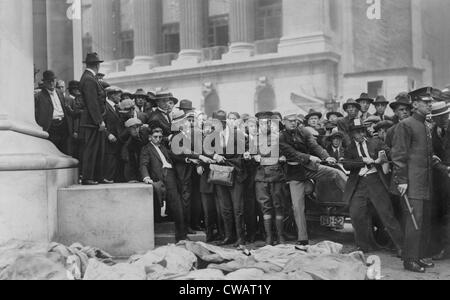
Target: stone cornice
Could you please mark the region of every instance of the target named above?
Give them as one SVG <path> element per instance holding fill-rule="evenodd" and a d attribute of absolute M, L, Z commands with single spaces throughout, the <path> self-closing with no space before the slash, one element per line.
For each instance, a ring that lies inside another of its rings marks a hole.
<path fill-rule="evenodd" d="M 220 60 L 200 63 L 194 66 L 185 68 L 177 68 L 172 66 L 156 68 L 145 73 L 139 73 L 123 72 L 113 73 L 108 75 L 108 82 L 111 84 L 131 84 L 136 85 L 148 83 L 149 80 L 161 80 L 173 78 L 177 78 L 213 75 L 217 73 L 223 74 L 226 73 L 234 73 L 251 69 L 253 70 L 258 69 L 269 68 L 275 66 L 279 67 L 287 65 L 289 66 L 314 62 L 329 61 L 333 63 L 338 63 L 342 57 L 338 53 L 334 52 L 325 52 L 321 53 L 294 56 L 288 55 L 272 54 L 268 54 L 240 60 Z"/>

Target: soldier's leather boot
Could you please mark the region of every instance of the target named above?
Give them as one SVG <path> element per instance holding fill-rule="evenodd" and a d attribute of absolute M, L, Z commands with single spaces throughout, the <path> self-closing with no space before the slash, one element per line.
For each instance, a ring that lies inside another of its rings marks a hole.
<path fill-rule="evenodd" d="M 278 239 L 279 244 L 283 244 L 282 245 L 286 244 L 286 239 L 285 241 L 284 234 L 283 219 L 277 218 L 276 221 L 276 227 L 277 231 Z"/>
<path fill-rule="evenodd" d="M 264 226 L 266 234 L 266 245 L 273 245 L 273 240 L 272 223 L 272 219 L 265 219 L 264 222 Z"/>

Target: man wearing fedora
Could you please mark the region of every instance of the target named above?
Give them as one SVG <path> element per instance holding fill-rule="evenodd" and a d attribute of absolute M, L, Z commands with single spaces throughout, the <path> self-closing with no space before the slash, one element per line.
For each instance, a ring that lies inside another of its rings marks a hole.
<path fill-rule="evenodd" d="M 379 117 L 381 121 L 392 121 L 393 119 L 394 118 L 386 115 L 385 114 L 386 110 L 389 103 L 384 96 L 380 95 L 379 97 L 378 95 L 373 103 L 373 104 L 376 110 L 376 113 L 373 115 Z"/>
<path fill-rule="evenodd" d="M 323 139 L 326 133 L 325 129 L 321 126 L 320 122 L 323 116 L 323 114 L 313 109 L 311 109 L 308 114 L 308 115 L 305 116 L 305 120 L 307 124 L 306 128 L 307 128 L 312 131 L 311 132 L 318 140 L 319 144 L 323 145 Z"/>
<path fill-rule="evenodd" d="M 35 115 L 36 121 L 49 135 L 49 140 L 63 153 L 68 154 L 67 143 L 72 131 L 64 95 L 60 91 L 56 89 L 56 81 L 57 77 L 53 71 L 49 70 L 43 73 L 43 89 L 35 97 Z"/>
<path fill-rule="evenodd" d="M 361 105 L 353 99 L 348 99 L 344 105 L 343 106 L 344 111 L 348 114 L 343 118 L 337 120 L 337 125 L 338 131 L 344 133 L 344 146 L 348 146 L 351 142 L 350 133 L 349 129 L 354 119 L 358 118 L 358 115 L 361 110 Z"/>
<path fill-rule="evenodd" d="M 360 117 L 362 121 L 363 122 L 367 121 L 365 120 L 372 116 L 369 112 L 370 106 L 374 103 L 374 99 L 370 98 L 368 94 L 366 93 L 362 93 L 360 96 L 356 101 L 360 106 L 360 109 L 361 115 Z"/>
<path fill-rule="evenodd" d="M 82 141 L 80 135 L 80 119 L 81 113 L 83 109 L 83 105 L 79 88 L 79 81 L 73 80 L 69 82 L 67 91 L 66 102 L 68 111 L 70 126 L 72 129 L 68 144 L 68 154 L 79 160 L 80 160 L 81 156 L 81 151 Z"/>
<path fill-rule="evenodd" d="M 352 142 L 347 148 L 345 152 L 343 165 L 346 170 L 350 171 L 350 175 L 346 187 L 344 195 L 344 203 L 350 203 L 350 213 L 354 230 L 356 245 L 365 253 L 372 251 L 375 247 L 372 234 L 371 226 L 373 226 L 371 221 L 370 204 L 374 207 L 378 215 L 391 238 L 400 256 L 403 242 L 403 236 L 400 225 L 395 217 L 389 193 L 390 182 L 384 173 L 381 166 L 388 162 L 389 150 L 381 139 L 367 138 L 367 126 L 359 119 L 355 119 L 350 127 L 350 133 L 352 138 Z M 383 151 L 384 155 L 380 155 Z"/>
<path fill-rule="evenodd" d="M 450 169 L 450 129 L 449 124 L 450 110 L 446 102 L 442 101 L 433 103 L 431 115 L 434 125 L 432 132 L 432 140 L 435 157 L 440 159 L 434 171 L 434 179 L 433 220 L 432 240 L 433 254 L 439 253 L 433 258 L 437 260 L 450 259 L 450 232 L 449 228 L 450 222 L 450 212 L 449 208 L 450 200 L 450 189 L 449 191 L 450 181 L 449 175 Z"/>
<path fill-rule="evenodd" d="M 149 97 L 147 93 L 142 89 L 138 89 L 134 95 L 133 94 L 133 98 L 135 102 L 135 118 L 137 118 L 141 120 L 143 124 L 148 124 L 149 120 L 149 116 L 147 112 L 146 111 L 147 101 L 149 101 Z"/>
<path fill-rule="evenodd" d="M 434 264 L 426 259 L 430 257 L 429 249 L 431 220 L 431 209 L 433 178 L 433 152 L 431 132 L 427 123 L 427 116 L 432 112 L 433 90 L 430 86 L 410 93 L 414 110 L 413 115 L 399 123 L 395 131 L 392 150 L 393 172 L 393 180 L 402 198 L 405 226 L 405 240 L 403 248 L 404 269 L 414 272 L 424 273 L 427 268 L 434 267 Z M 407 206 L 407 201 L 413 209 L 412 216 Z"/>
<path fill-rule="evenodd" d="M 97 77 L 100 65 L 103 61 L 99 57 L 97 53 L 88 53 L 84 62 L 86 65 L 86 69 L 83 74 L 80 81 L 80 90 L 85 108 L 81 114 L 80 125 L 83 130 L 84 144 L 84 148 L 82 158 L 82 167 L 83 185 L 95 185 L 99 183 L 104 183 L 103 168 L 105 141 L 105 137 L 106 125 L 104 121 L 104 116 L 106 109 L 106 93 L 101 83 Z"/>
<path fill-rule="evenodd" d="M 392 144 L 394 135 L 397 127 L 400 122 L 410 117 L 412 108 L 411 99 L 408 93 L 403 92 L 396 96 L 395 101 L 390 104 L 391 109 L 394 111 L 394 115 L 393 120 L 394 124 L 386 133 L 385 142 L 388 147 L 392 149 Z"/>
<path fill-rule="evenodd" d="M 156 108 L 153 112 L 149 117 L 149 122 L 158 122 L 162 128 L 165 138 L 169 137 L 172 131 L 172 120 L 169 102 L 173 102 L 175 105 L 179 102 L 171 93 L 159 92 L 161 93 L 156 93 L 154 101 Z"/>
<path fill-rule="evenodd" d="M 335 132 L 326 138 L 329 143 L 329 145 L 326 149 L 330 156 L 334 158 L 337 162 L 339 162 L 343 159 L 345 150 L 343 146 L 344 133 L 340 132 Z"/>

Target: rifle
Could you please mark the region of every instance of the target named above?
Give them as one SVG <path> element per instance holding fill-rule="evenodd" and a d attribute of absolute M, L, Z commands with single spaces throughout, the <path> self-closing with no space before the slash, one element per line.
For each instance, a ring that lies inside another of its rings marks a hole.
<path fill-rule="evenodd" d="M 404 200 L 410 214 L 414 226 L 416 231 L 420 230 L 419 229 L 416 218 L 415 218 L 414 214 L 414 210 L 410 203 L 408 196 L 405 194 L 403 197 Z"/>

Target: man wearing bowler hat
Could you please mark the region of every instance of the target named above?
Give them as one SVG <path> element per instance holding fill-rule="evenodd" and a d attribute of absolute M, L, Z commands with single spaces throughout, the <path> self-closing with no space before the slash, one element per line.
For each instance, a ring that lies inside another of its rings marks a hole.
<path fill-rule="evenodd" d="M 56 76 L 54 72 L 50 70 L 43 72 L 43 89 L 35 97 L 35 113 L 36 121 L 49 135 L 49 140 L 62 152 L 67 154 L 67 143 L 71 133 L 71 128 L 68 116 L 68 112 L 64 96 L 60 91 L 56 89 Z"/>
<path fill-rule="evenodd" d="M 178 109 L 183 111 L 183 112 L 187 114 L 188 113 L 195 110 L 195 107 L 194 109 L 192 101 L 188 100 L 183 100 L 179 102 L 181 103 L 180 104 L 178 108 L 177 106 Z"/>
<path fill-rule="evenodd" d="M 404 269 L 414 272 L 424 273 L 428 269 L 435 265 L 426 259 L 430 257 L 429 248 L 430 236 L 431 212 L 433 164 L 433 152 L 431 132 L 426 121 L 427 117 L 432 111 L 433 93 L 433 88 L 427 87 L 410 93 L 414 112 L 412 116 L 402 121 L 397 127 L 393 140 L 392 159 L 394 167 L 393 172 L 393 180 L 402 198 L 405 226 L 405 240 L 403 249 Z M 411 214 L 408 206 L 414 208 Z"/>
<path fill-rule="evenodd" d="M 83 185 L 95 185 L 99 183 L 104 183 L 103 170 L 103 163 L 104 157 L 106 125 L 104 121 L 104 116 L 106 109 L 106 93 L 97 77 L 100 65 L 103 61 L 99 57 L 97 53 L 88 53 L 84 62 L 86 65 L 86 69 L 81 78 L 80 83 L 80 90 L 85 108 L 81 115 L 80 125 L 83 129 L 84 147 L 82 158 L 83 165 L 82 169 Z"/>

